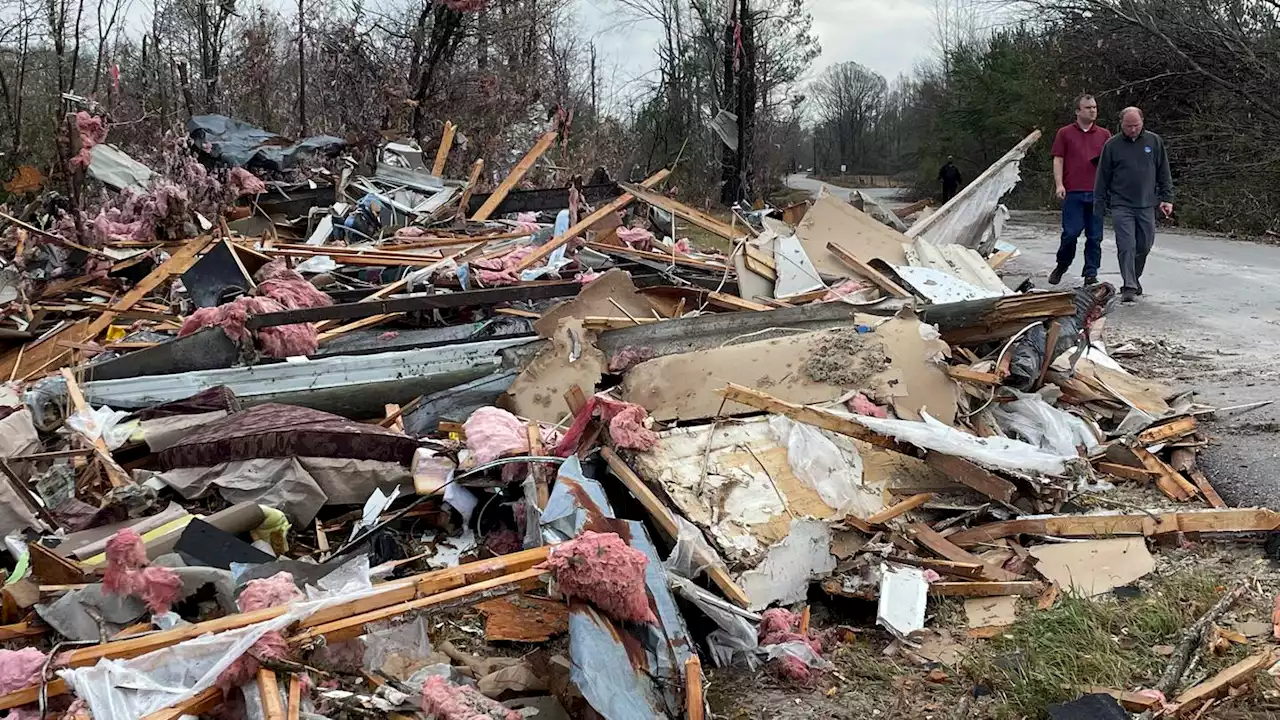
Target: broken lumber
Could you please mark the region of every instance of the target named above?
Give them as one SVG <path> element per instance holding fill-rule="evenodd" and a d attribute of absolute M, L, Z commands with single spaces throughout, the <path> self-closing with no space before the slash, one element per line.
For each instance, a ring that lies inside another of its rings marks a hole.
<path fill-rule="evenodd" d="M 601 253 L 635 257 L 643 259 L 694 268 L 716 273 L 723 273 L 727 267 L 720 264 L 698 260 L 688 257 L 656 252 L 647 251 L 626 247 L 616 246 L 593 242 L 587 242 L 586 247 Z"/>
<path fill-rule="evenodd" d="M 826 410 L 786 402 L 761 391 L 729 382 L 717 392 L 727 400 L 768 412 L 783 415 L 793 420 L 851 437 L 884 448 L 903 452 L 906 446 L 892 439 L 874 432 L 858 423 Z"/>
<path fill-rule="evenodd" d="M 92 340 L 111 325 L 118 313 L 130 309 L 172 276 L 184 274 L 196 261 L 198 255 L 214 242 L 214 236 L 208 235 L 190 240 L 150 273 L 89 325 L 86 340 Z"/>
<path fill-rule="evenodd" d="M 285 713 L 275 672 L 266 668 L 259 668 L 256 677 L 265 720 L 285 720 Z"/>
<path fill-rule="evenodd" d="M 524 259 L 514 270 L 518 273 L 545 259 L 557 249 L 587 230 L 611 214 L 624 209 L 634 201 L 635 197 L 629 194 L 625 194 L 600 208 L 569 228 L 566 232 L 553 238 Z M 660 183 L 670 174 L 670 170 L 664 168 L 642 182 L 641 187 L 651 188 Z"/>
<path fill-rule="evenodd" d="M 92 443 L 96 457 L 102 465 L 108 479 L 113 487 L 122 487 L 133 484 L 131 477 L 115 461 L 104 439 L 99 435 Z M 66 384 L 67 393 L 77 413 L 87 413 L 91 411 L 81 390 L 70 368 L 62 368 L 61 372 Z"/>
<path fill-rule="evenodd" d="M 538 585 L 549 577 L 549 571 L 537 567 L 410 601 L 351 615 L 350 610 L 338 605 L 335 609 L 343 609 L 344 617 L 321 624 L 314 624 L 288 639 L 293 646 L 302 646 L 322 637 L 329 642 L 340 642 L 352 639 L 364 633 L 364 628 L 366 624 L 388 619 L 410 612 L 431 608 L 439 610 L 472 603 L 517 592 L 532 585 Z"/>
<path fill-rule="evenodd" d="M 1162 460 L 1141 445 L 1133 445 L 1130 449 L 1147 470 L 1157 473 L 1156 484 L 1158 488 L 1172 499 L 1179 501 L 1187 501 L 1199 494 L 1199 490 L 1179 473 Z"/>
<path fill-rule="evenodd" d="M 518 184 L 537 161 L 551 146 L 556 141 L 557 131 L 549 131 L 541 136 L 534 146 L 517 164 L 510 173 L 475 214 L 471 217 L 471 221 L 480 222 L 487 221 L 512 189 Z"/>
<path fill-rule="evenodd" d="M 611 470 L 642 505 L 654 520 L 659 529 L 673 542 L 679 538 L 679 527 L 674 516 L 653 491 L 617 454 L 612 448 L 604 447 L 600 452 Z M 749 607 L 751 601 L 743 589 L 730 576 L 721 558 L 717 557 L 700 559 L 700 563 L 707 563 L 706 573 L 725 595 L 727 599 L 744 608 Z"/>
<path fill-rule="evenodd" d="M 732 240 L 747 233 L 740 233 L 730 226 L 685 204 L 657 193 L 652 192 L 644 185 L 638 186 L 626 183 L 619 183 L 620 187 L 627 193 L 647 204 L 658 207 L 703 229 L 713 233 L 725 239 Z"/>
<path fill-rule="evenodd" d="M 1103 694 L 1112 696 L 1126 710 L 1132 713 L 1138 713 L 1159 708 L 1161 704 L 1158 698 L 1134 692 L 1102 687 L 1087 687 L 1082 689 L 1083 694 Z"/>
<path fill-rule="evenodd" d="M 544 546 L 378 585 L 375 593 L 351 602 L 319 611 L 299 624 L 304 628 L 336 621 L 345 617 L 432 596 L 488 580 L 529 570 L 546 560 L 550 546 Z M 141 636 L 68 651 L 61 667 L 81 667 L 95 664 L 102 658 L 124 659 L 135 657 L 203 635 L 237 629 L 275 618 L 287 612 L 288 607 L 274 607 L 252 612 L 234 614 L 208 621 Z M 0 711 L 36 701 L 40 690 L 38 684 L 0 696 Z M 48 683 L 49 696 L 65 693 L 68 686 L 60 679 Z"/>
<path fill-rule="evenodd" d="M 223 702 L 224 696 L 222 690 L 215 686 L 208 688 L 200 693 L 186 700 L 162 709 L 145 716 L 142 720 L 177 720 L 185 716 L 198 716 L 203 715 L 211 711 Z M 52 690 L 54 683 L 50 683 L 50 695 L 54 694 Z"/>
<path fill-rule="evenodd" d="M 910 511 L 930 501 L 933 497 L 933 493 L 920 493 L 912 496 L 872 515 L 864 521 L 868 525 L 881 525 Z"/>
<path fill-rule="evenodd" d="M 685 662 L 685 672 L 687 709 L 686 716 L 688 720 L 702 720 L 705 716 L 705 709 L 703 695 L 703 680 L 700 660 L 697 654 L 692 654 Z M 806 627 L 801 633 L 807 633 Z"/>
<path fill-rule="evenodd" d="M 1030 519 L 1024 518 L 993 523 L 961 531 L 949 536 L 948 540 L 961 547 L 969 547 L 1021 534 L 1031 534 L 1067 537 L 1095 537 L 1121 535 L 1139 535 L 1150 536 L 1181 532 L 1189 533 L 1204 532 L 1243 533 L 1269 532 L 1280 528 L 1280 512 L 1262 508 L 1247 508 L 1142 514 L 1070 515 Z"/>
<path fill-rule="evenodd" d="M 927 450 L 925 457 L 925 463 L 954 480 L 990 498 L 1007 505 L 1011 503 L 1017 491 L 1017 487 L 1009 481 L 967 459 Z"/>
<path fill-rule="evenodd" d="M 1160 473 L 1142 468 L 1136 468 L 1118 463 L 1106 462 L 1097 462 L 1095 467 L 1099 472 L 1121 478 L 1139 482 L 1148 482 L 1160 477 Z"/>
<path fill-rule="evenodd" d="M 438 177 L 442 177 L 446 167 L 448 156 L 453 143 L 456 131 L 456 126 L 450 121 L 446 121 L 441 141 L 435 157 L 432 169 L 431 174 Z"/>
<path fill-rule="evenodd" d="M 879 271 L 854 256 L 836 243 L 827 243 L 827 250 L 852 269 L 859 275 L 875 284 L 891 296 L 903 299 L 912 299 L 912 294 Z"/>
<path fill-rule="evenodd" d="M 484 166 L 484 159 L 477 159 L 473 164 L 470 173 L 467 184 L 463 191 L 460 201 L 457 217 L 465 220 L 466 213 L 475 190 Z"/>
<path fill-rule="evenodd" d="M 522 594 L 516 594 L 479 603 L 476 607 L 485 617 L 484 636 L 487 641 L 535 642 L 545 642 L 568 631 L 569 619 L 569 607 L 563 602 Z"/>
<path fill-rule="evenodd" d="M 980 565 L 983 578 L 993 581 L 1006 582 L 1016 581 L 1021 577 L 1017 574 L 987 563 L 980 558 L 959 547 L 924 523 L 915 523 L 907 528 L 908 534 L 914 541 L 947 560 L 953 562 Z"/>
<path fill-rule="evenodd" d="M 1037 597 L 1044 591 L 1044 584 L 1032 581 L 1015 581 L 1011 582 L 942 582 L 930 584 L 929 589 L 931 594 L 947 597 L 992 597 L 1010 595 L 1014 595 L 1026 597 Z"/>
<path fill-rule="evenodd" d="M 288 700 L 288 711 L 287 720 L 299 720 L 301 708 L 301 676 L 297 674 L 292 674 L 289 679 Z"/>
<path fill-rule="evenodd" d="M 1275 650 L 1268 649 L 1251 656 L 1223 670 L 1213 677 L 1177 696 L 1173 702 L 1177 707 L 1175 716 L 1181 716 L 1197 708 L 1203 703 L 1213 700 L 1231 689 L 1244 684 L 1260 671 L 1268 667 L 1275 662 Z"/>
<path fill-rule="evenodd" d="M 1140 432 L 1137 437 L 1139 442 L 1148 447 L 1154 445 L 1185 437 L 1194 433 L 1198 430 L 1198 422 L 1194 416 L 1187 415 L 1148 428 Z"/>

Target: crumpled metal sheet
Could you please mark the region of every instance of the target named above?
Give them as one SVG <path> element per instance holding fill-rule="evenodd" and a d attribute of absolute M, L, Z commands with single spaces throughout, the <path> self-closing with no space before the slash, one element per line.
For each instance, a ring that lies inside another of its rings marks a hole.
<path fill-rule="evenodd" d="M 645 578 L 651 606 L 659 620 L 658 625 L 619 625 L 585 603 L 576 601 L 571 605 L 569 629 L 572 666 L 569 677 L 594 710 L 610 720 L 645 720 L 662 717 L 681 717 L 684 706 L 683 667 L 692 654 L 692 642 L 683 618 L 668 585 L 667 572 L 642 522 L 616 519 L 600 482 L 584 476 L 579 459 L 574 455 L 563 464 L 542 519 L 543 538 L 548 542 L 566 541 L 585 530 L 616 533 L 648 558 Z"/>
<path fill-rule="evenodd" d="M 303 163 L 307 156 L 314 153 L 335 153 L 345 147 L 344 139 L 326 135 L 316 136 L 295 142 L 261 128 L 221 115 L 201 115 L 190 118 L 187 125 L 189 135 L 203 153 L 214 159 L 233 166 L 261 168 L 278 171 L 291 169 Z"/>

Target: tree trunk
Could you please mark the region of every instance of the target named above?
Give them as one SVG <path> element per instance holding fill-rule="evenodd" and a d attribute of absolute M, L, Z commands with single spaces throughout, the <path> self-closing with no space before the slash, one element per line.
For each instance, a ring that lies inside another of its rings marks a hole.
<path fill-rule="evenodd" d="M 307 81 L 306 70 L 305 47 L 304 43 L 305 31 L 304 0 L 298 0 L 298 62 L 299 66 L 298 75 L 299 88 L 298 95 L 298 107 L 300 136 L 305 137 L 309 136 L 307 113 L 306 90 Z"/>

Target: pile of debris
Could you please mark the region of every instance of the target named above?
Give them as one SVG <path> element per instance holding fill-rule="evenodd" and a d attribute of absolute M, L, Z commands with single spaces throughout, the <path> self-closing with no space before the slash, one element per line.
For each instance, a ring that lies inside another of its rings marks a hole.
<path fill-rule="evenodd" d="M 873 602 L 888 644 L 918 647 L 930 596 L 980 599 L 978 628 L 1005 626 L 1020 596 L 1049 608 L 1060 591 L 1096 595 L 1150 571 L 1146 538 L 1275 531 L 1280 513 L 1226 508 L 1196 464 L 1205 407 L 1128 372 L 1107 355 L 1101 332 L 1116 292 L 1106 284 L 1063 293 L 1010 288 L 996 270 L 1017 251 L 999 240 L 1006 194 L 1035 132 L 956 198 L 911 224 L 862 197 L 857 207 L 827 194 L 798 208 L 714 217 L 659 192 L 666 168 L 633 185 L 599 177 L 553 189 L 517 189 L 558 136 L 551 127 L 491 193 L 478 193 L 482 161 L 461 181 L 443 179 L 457 130 L 448 124 L 430 169 L 414 143 L 386 144 L 371 175 L 346 170 L 281 180 L 334 138 L 293 144 L 224 117 L 192 120 L 192 146 L 210 166 L 183 172 L 226 184 L 207 220 L 183 185 L 104 144 L 110 129 L 88 114 L 75 119 L 88 156 L 74 162 L 104 183 L 128 166 L 137 186 L 113 185 L 158 220 L 86 241 L 82 210 L 46 195 L 1 225 L 9 263 L 0 418 L 0 522 L 13 563 L 0 594 L 0 637 L 28 647 L 0 653 L 0 709 L 103 718 L 363 716 L 520 717 L 533 707 L 550 717 L 704 717 L 701 664 L 763 666 L 804 687 L 821 677 L 842 634 L 810 627 L 810 590 Z M 1121 485 L 1154 487 L 1179 507 L 1168 511 L 1087 512 Z M 1160 712 L 1187 712 L 1244 681 L 1244 673 L 1161 704 Z M 141 222 L 116 199 L 99 215 L 112 223 Z"/>

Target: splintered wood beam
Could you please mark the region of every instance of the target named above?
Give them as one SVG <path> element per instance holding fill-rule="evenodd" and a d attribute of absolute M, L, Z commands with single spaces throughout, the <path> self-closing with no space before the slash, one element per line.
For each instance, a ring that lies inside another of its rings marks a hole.
<path fill-rule="evenodd" d="M 1280 512 L 1262 508 L 1250 508 L 1141 514 L 1085 515 L 1072 515 L 1030 519 L 1019 519 L 992 523 L 951 534 L 947 539 L 959 547 L 970 547 L 1021 534 L 1047 535 L 1065 537 L 1100 537 L 1126 535 L 1154 536 L 1180 532 L 1255 533 L 1273 531 L 1280 527 Z"/>
<path fill-rule="evenodd" d="M 1194 416 L 1187 415 L 1146 429 L 1139 433 L 1137 437 L 1139 442 L 1145 446 L 1149 446 L 1185 437 L 1194 433 L 1198 430 L 1198 422 Z"/>
<path fill-rule="evenodd" d="M 844 248 L 833 242 L 826 245 L 829 251 L 858 274 L 870 281 L 892 296 L 904 299 L 910 299 L 913 295 L 882 273 L 851 254 Z"/>
<path fill-rule="evenodd" d="M 940 534 L 924 523 L 915 523 L 908 528 L 908 533 L 912 539 L 947 560 L 953 562 L 980 565 L 983 578 L 988 580 L 1001 582 L 1018 581 L 1021 576 L 1001 568 L 983 562 L 981 558 L 975 556 L 952 543 Z"/>
<path fill-rule="evenodd" d="M 104 471 L 113 487 L 122 487 L 133 484 L 131 477 L 115 461 L 104 439 L 100 436 L 92 442 L 96 456 L 103 466 Z M 68 395 L 76 412 L 89 412 L 89 406 L 70 368 L 61 368 L 61 374 L 65 381 Z"/>
<path fill-rule="evenodd" d="M 1258 672 L 1272 664 L 1275 659 L 1275 651 L 1270 648 L 1244 659 L 1220 672 L 1212 678 L 1178 695 L 1172 703 L 1177 706 L 1174 716 L 1184 716 L 1201 704 L 1247 682 Z"/>
<path fill-rule="evenodd" d="M 929 450 L 925 457 L 926 464 L 957 482 L 962 484 L 990 498 L 1005 504 L 1011 503 L 1017 491 L 1017 487 L 1013 483 L 966 459 Z"/>
<path fill-rule="evenodd" d="M 874 514 L 865 520 L 866 525 L 881 525 L 929 502 L 933 497 L 933 493 L 921 493 L 910 497 Z"/>
<path fill-rule="evenodd" d="M 87 334 L 89 340 L 96 337 L 110 326 L 119 312 L 129 310 L 172 276 L 183 274 L 194 265 L 198 255 L 216 241 L 213 235 L 206 235 L 189 241 L 171 255 L 170 258 L 157 267 L 108 309 L 90 323 Z"/>
<path fill-rule="evenodd" d="M 448 156 L 454 140 L 456 130 L 456 126 L 450 121 L 446 121 L 440 145 L 437 151 L 432 169 L 431 174 L 442 178 L 446 167 Z"/>
<path fill-rule="evenodd" d="M 1037 597 L 1044 591 L 1044 583 L 1029 581 L 1015 581 L 1013 582 L 942 582 L 930 584 L 929 589 L 931 594 L 947 597 L 991 597 L 1013 595 L 1027 597 Z"/>
<path fill-rule="evenodd" d="M 907 447 L 888 437 L 878 434 L 854 421 L 825 410 L 786 402 L 761 391 L 732 383 L 728 383 L 717 392 L 728 400 L 760 410 L 786 416 L 793 420 L 851 437 L 881 447 L 901 452 Z"/>
<path fill-rule="evenodd" d="M 590 214 L 569 228 L 562 234 L 554 237 L 525 258 L 514 270 L 520 272 L 545 259 L 557 249 L 589 229 L 597 223 L 611 214 L 623 210 L 636 199 L 632 194 L 624 194 Z M 655 187 L 670 175 L 670 170 L 663 168 L 643 181 L 641 185 L 647 188 Z"/>
<path fill-rule="evenodd" d="M 605 447 L 600 450 L 602 456 L 615 476 L 620 480 L 651 516 L 660 530 L 672 541 L 678 539 L 680 529 L 675 517 L 655 493 L 621 458 L 612 448 Z M 750 606 L 750 600 L 746 593 L 730 576 L 721 558 L 717 556 L 712 558 L 700 559 L 698 564 L 707 563 L 707 574 L 729 600 L 744 608 Z"/>
<path fill-rule="evenodd" d="M 625 183 L 618 183 L 624 191 L 649 205 L 658 207 L 703 229 L 730 240 L 745 234 L 736 231 L 730 226 L 685 204 L 657 193 L 650 192 L 646 186 L 637 186 Z"/>
<path fill-rule="evenodd" d="M 542 135 L 531 150 L 520 160 L 510 173 L 471 218 L 472 221 L 480 222 L 487 221 L 506 197 L 532 168 L 537 161 L 555 142 L 557 135 L 557 131 L 550 131 Z"/>
<path fill-rule="evenodd" d="M 464 189 L 461 197 L 457 217 L 465 219 L 466 212 L 472 196 L 477 186 L 484 164 L 484 159 L 477 159 L 473 164 L 469 176 L 467 185 Z"/>

